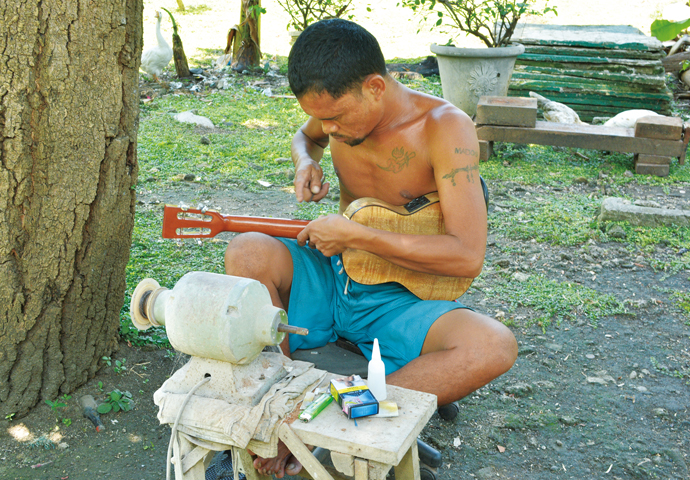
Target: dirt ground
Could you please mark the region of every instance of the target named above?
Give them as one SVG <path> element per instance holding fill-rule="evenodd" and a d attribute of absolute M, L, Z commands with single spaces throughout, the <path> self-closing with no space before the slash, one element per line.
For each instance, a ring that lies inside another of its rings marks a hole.
<path fill-rule="evenodd" d="M 619 243 L 564 247 L 514 241 L 491 234 L 485 265 L 488 280 L 501 269 L 524 273 L 540 272 L 557 281 L 567 279 L 627 301 L 631 314 L 601 318 L 595 328 L 585 317 L 550 328 L 545 335 L 538 326 L 513 329 L 520 346 L 519 358 L 511 371 L 461 402 L 460 415 L 448 423 L 435 415 L 421 436 L 443 453 L 443 463 L 438 478 L 519 479 L 690 479 L 690 389 L 687 378 L 679 378 L 670 372 L 690 365 L 690 329 L 688 316 L 675 307 L 670 292 L 690 289 L 690 271 L 668 276 L 649 267 L 654 258 L 667 259 L 680 253 L 660 244 L 653 253 L 629 252 Z M 0 478 L 10 480 L 85 480 L 104 479 L 151 480 L 164 478 L 169 427 L 159 425 L 152 394 L 185 360 L 171 351 L 135 348 L 122 343 L 108 366 L 103 366 L 98 375 L 71 395 L 55 413 L 47 404 L 40 404 L 25 418 L 0 420 Z M 250 215 L 290 217 L 296 208 L 292 194 L 277 189 L 258 194 L 242 191 L 213 190 L 190 182 L 161 195 L 141 195 L 139 209 L 158 208 L 160 203 L 202 204 Z M 587 2 L 559 1 L 560 18 L 552 23 L 626 23 L 646 30 L 653 12 L 668 2 L 615 0 L 587 9 Z M 105 431 L 97 432 L 75 401 L 87 393 L 100 400 L 114 388 L 133 394 L 134 410 L 102 415 Z M 415 28 L 407 24 L 402 32 L 370 16 L 367 21 L 382 41 L 387 56 L 413 57 L 427 54 L 418 47 L 429 39 L 425 34 L 411 43 Z M 670 192 L 633 182 L 625 187 L 627 196 L 684 209 L 690 205 L 690 186 L 671 186 Z M 567 195 L 574 189 L 595 190 L 597 185 L 576 185 L 556 191 L 501 181 L 491 185 L 492 209 L 499 208 L 502 196 Z M 505 305 L 488 291 L 477 290 L 464 296 L 462 301 L 485 313 L 499 317 Z M 264 30 L 283 39 L 285 19 L 268 19 Z M 194 34 L 202 23 L 190 22 L 185 40 L 192 50 L 202 44 Z M 264 50 L 282 54 L 283 41 L 268 36 Z M 212 18 L 221 1 L 208 1 L 210 11 L 198 17 Z M 525 319 L 537 314 L 524 307 L 516 314 Z M 152 17 L 153 3 L 145 2 L 145 16 Z M 616 14 L 626 8 L 626 20 L 615 21 Z M 177 3 L 167 0 L 161 4 L 173 10 Z M 213 20 L 220 25 L 236 20 L 220 18 Z M 601 8 L 612 14 L 602 22 Z M 220 42 L 203 48 L 223 48 Z M 145 41 L 152 38 L 152 30 L 145 32 Z M 266 28 L 270 21 L 281 28 Z"/>
<path fill-rule="evenodd" d="M 648 268 L 653 256 L 662 259 L 679 253 L 658 244 L 653 255 L 627 252 L 622 244 L 592 244 L 581 247 L 556 247 L 528 242 L 517 242 L 491 235 L 484 269 L 488 276 L 502 268 L 517 272 L 543 272 L 548 278 L 578 282 L 597 291 L 626 299 L 632 314 L 601 318 L 595 328 L 585 316 L 543 332 L 538 326 L 514 329 L 521 350 L 513 370 L 462 401 L 460 415 L 451 423 L 434 416 L 421 437 L 441 451 L 444 463 L 438 474 L 440 479 L 476 478 L 591 479 L 597 478 L 690 479 L 690 421 L 688 380 L 675 377 L 669 373 L 690 363 L 690 328 L 688 316 L 672 306 L 669 291 L 688 291 L 690 274 L 687 270 L 667 277 Z M 0 430 L 0 479 L 50 479 L 91 480 L 95 478 L 163 479 L 169 428 L 158 424 L 152 394 L 184 360 L 173 352 L 135 348 L 124 345 L 94 379 L 74 393 L 59 415 L 72 421 L 65 429 L 47 405 L 38 405 L 28 417 L 5 423 Z M 159 208 L 160 203 L 205 203 L 228 212 L 238 207 L 247 214 L 290 217 L 295 207 L 291 193 L 275 190 L 260 195 L 241 191 L 217 191 L 188 182 L 163 195 L 140 195 L 141 208 Z M 135 410 L 102 415 L 106 430 L 98 434 L 74 401 L 86 393 L 98 399 L 114 388 L 133 393 Z M 678 207 L 690 205 L 690 187 L 672 187 L 668 196 L 659 189 L 631 183 L 625 193 L 633 197 Z M 493 210 L 504 195 L 567 195 L 575 189 L 594 190 L 596 186 L 575 185 L 556 192 L 504 182 L 491 184 Z M 465 294 L 463 302 L 495 316 L 504 308 L 501 300 L 481 291 Z M 536 314 L 526 307 L 515 314 L 527 318 Z M 115 360 L 124 362 L 125 372 L 115 373 Z"/>

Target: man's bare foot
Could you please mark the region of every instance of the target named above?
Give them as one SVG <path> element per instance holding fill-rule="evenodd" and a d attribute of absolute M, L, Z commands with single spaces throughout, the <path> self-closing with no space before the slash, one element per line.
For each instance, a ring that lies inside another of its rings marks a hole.
<path fill-rule="evenodd" d="M 302 467 L 301 463 L 294 457 L 282 441 L 278 442 L 278 453 L 275 457 L 266 459 L 259 457 L 255 459 L 253 464 L 255 469 L 262 475 L 273 475 L 277 478 L 283 478 L 286 474 L 292 476 L 296 475 L 301 471 Z"/>

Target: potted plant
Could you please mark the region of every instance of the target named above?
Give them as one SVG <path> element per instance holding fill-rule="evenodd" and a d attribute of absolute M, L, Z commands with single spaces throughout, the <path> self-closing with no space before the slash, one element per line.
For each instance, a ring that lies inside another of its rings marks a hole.
<path fill-rule="evenodd" d="M 539 9 L 532 8 L 535 0 L 402 0 L 402 5 L 424 14 L 426 20 L 429 14 L 434 14 L 438 17 L 433 28 L 441 29 L 445 32 L 461 32 L 475 37 L 482 41 L 488 48 L 459 48 L 452 45 L 452 40 L 445 45 L 432 44 L 431 51 L 437 55 L 444 98 L 472 116 L 476 113 L 477 103 L 481 95 L 506 95 L 512 72 L 517 56 L 524 52 L 524 46 L 511 44 L 511 39 L 520 18 L 527 14 L 540 16 L 550 12 L 557 14 L 555 7 L 545 6 Z"/>
<path fill-rule="evenodd" d="M 291 40 L 290 44 L 292 45 L 301 32 L 305 29 L 312 23 L 320 20 L 334 18 L 341 18 L 352 9 L 352 0 L 277 0 L 277 3 L 287 12 L 290 17 L 290 21 L 288 24 L 288 30 L 295 28 L 290 32 Z M 348 19 L 352 19 L 352 15 L 348 15 Z"/>

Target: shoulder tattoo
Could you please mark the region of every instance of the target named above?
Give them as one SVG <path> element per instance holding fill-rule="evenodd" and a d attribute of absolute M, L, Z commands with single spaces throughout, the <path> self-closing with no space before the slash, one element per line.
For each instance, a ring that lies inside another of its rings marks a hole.
<path fill-rule="evenodd" d="M 447 174 L 442 177 L 444 179 L 450 179 L 453 186 L 456 186 L 456 182 L 455 178 L 458 173 L 463 172 L 466 174 L 467 180 L 470 183 L 475 183 L 475 174 L 474 176 L 475 171 L 478 171 L 478 165 L 469 165 L 467 166 L 453 169 Z"/>
<path fill-rule="evenodd" d="M 467 148 L 455 148 L 454 154 L 461 154 L 468 155 L 473 157 L 477 156 L 477 152 L 475 150 Z"/>
<path fill-rule="evenodd" d="M 412 159 L 416 156 L 416 152 L 405 151 L 404 147 L 393 148 L 391 156 L 387 161 L 385 165 L 377 164 L 377 166 L 383 170 L 392 172 L 393 173 L 398 173 L 408 166 L 411 159 Z"/>

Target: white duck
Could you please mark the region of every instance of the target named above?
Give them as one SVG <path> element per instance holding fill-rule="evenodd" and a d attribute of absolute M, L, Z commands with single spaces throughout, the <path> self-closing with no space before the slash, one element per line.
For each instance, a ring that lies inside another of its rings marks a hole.
<path fill-rule="evenodd" d="M 141 62 L 141 69 L 147 73 L 153 75 L 154 80 L 158 82 L 158 76 L 170 62 L 173 56 L 173 50 L 165 40 L 162 35 L 161 30 L 161 13 L 157 10 L 154 15 L 157 20 L 156 27 L 156 33 L 158 45 L 154 47 L 149 48 L 142 53 Z"/>
<path fill-rule="evenodd" d="M 646 116 L 658 116 L 659 114 L 651 110 L 637 109 L 627 110 L 619 113 L 605 122 L 602 126 L 611 127 L 633 128 L 637 120 Z"/>
<path fill-rule="evenodd" d="M 580 119 L 577 113 L 573 109 L 562 103 L 552 101 L 534 92 L 529 92 L 530 97 L 537 99 L 538 105 L 543 111 L 543 115 L 546 120 L 551 122 L 571 124 L 585 124 Z"/>

